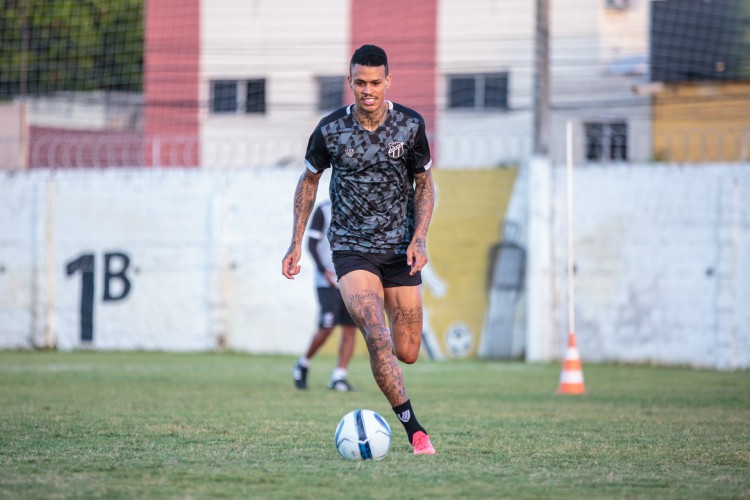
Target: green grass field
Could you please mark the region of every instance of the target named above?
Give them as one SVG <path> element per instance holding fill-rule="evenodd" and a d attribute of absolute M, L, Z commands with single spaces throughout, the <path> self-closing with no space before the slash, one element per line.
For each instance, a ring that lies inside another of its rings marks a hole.
<path fill-rule="evenodd" d="M 750 498 L 750 373 L 585 364 L 586 396 L 555 396 L 560 365 L 474 362 L 420 362 L 404 371 L 417 416 L 430 432 L 438 455 L 413 456 L 402 427 L 375 386 L 365 358 L 355 358 L 349 379 L 359 390 L 354 393 L 334 393 L 324 388 L 334 358 L 315 358 L 308 392 L 295 391 L 291 381 L 292 357 L 219 354 L 0 352 L 0 498 L 518 498 Z M 381 462 L 342 461 L 332 442 L 338 418 L 357 407 L 373 409 L 388 419 L 395 434 L 389 455 Z"/>

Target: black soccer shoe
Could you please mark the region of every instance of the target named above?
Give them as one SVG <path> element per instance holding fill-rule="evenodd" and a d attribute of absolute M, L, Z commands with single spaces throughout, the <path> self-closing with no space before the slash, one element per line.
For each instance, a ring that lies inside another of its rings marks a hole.
<path fill-rule="evenodd" d="M 353 387 L 350 385 L 346 379 L 339 379 L 334 381 L 330 381 L 328 385 L 329 389 L 339 392 L 347 392 L 354 391 Z"/>
<path fill-rule="evenodd" d="M 293 367 L 293 377 L 295 388 L 303 390 L 307 389 L 307 380 L 308 368 L 304 367 L 297 361 Z"/>

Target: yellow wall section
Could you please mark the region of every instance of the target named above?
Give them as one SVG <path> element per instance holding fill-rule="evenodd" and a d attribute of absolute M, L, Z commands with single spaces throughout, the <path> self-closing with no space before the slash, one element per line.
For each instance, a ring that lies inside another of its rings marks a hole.
<path fill-rule="evenodd" d="M 439 298 L 434 295 L 428 286 L 424 286 L 424 299 L 430 323 L 444 354 L 451 357 L 445 341 L 447 331 L 455 324 L 463 324 L 468 327 L 474 338 L 468 355 L 473 355 L 478 345 L 487 304 L 485 284 L 490 247 L 501 239 L 502 227 L 517 171 L 513 169 L 477 169 L 473 170 L 435 170 L 434 175 L 438 192 L 436 208 L 428 236 L 428 250 L 432 269 L 447 286 L 445 295 Z"/>
<path fill-rule="evenodd" d="M 653 101 L 653 149 L 655 158 L 662 161 L 683 162 L 735 161 L 750 158 L 750 83 L 730 83 L 713 82 L 696 84 L 668 84 L 663 91 L 655 95 Z"/>
<path fill-rule="evenodd" d="M 473 356 L 478 346 L 487 304 L 485 285 L 490 247 L 501 239 L 501 230 L 517 171 L 509 169 L 441 170 L 437 169 L 433 172 L 437 190 L 437 203 L 428 235 L 427 245 L 432 270 L 446 285 L 445 295 L 437 298 L 425 283 L 423 289 L 425 306 L 429 320 L 443 354 L 448 358 L 452 357 L 445 341 L 446 332 L 455 324 L 462 324 L 468 327 L 473 337 L 469 356 Z M 320 352 L 335 355 L 338 349 L 340 332 L 337 327 Z M 361 335 L 358 331 L 354 356 L 366 356 L 368 352 Z"/>

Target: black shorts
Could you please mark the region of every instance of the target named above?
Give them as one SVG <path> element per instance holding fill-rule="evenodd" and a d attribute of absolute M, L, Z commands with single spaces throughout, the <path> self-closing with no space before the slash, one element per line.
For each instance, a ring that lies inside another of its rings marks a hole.
<path fill-rule="evenodd" d="M 318 287 L 317 291 L 320 308 L 318 328 L 331 328 L 337 325 L 355 326 L 355 322 L 350 315 L 346 307 L 340 292 L 337 288 L 325 287 Z"/>
<path fill-rule="evenodd" d="M 333 251 L 333 263 L 339 279 L 349 272 L 357 270 L 367 270 L 380 278 L 384 288 L 406 286 L 417 286 L 422 283 L 420 271 L 410 276 L 411 267 L 407 264 L 407 258 L 405 254 L 383 253 L 369 253 L 353 251 Z"/>

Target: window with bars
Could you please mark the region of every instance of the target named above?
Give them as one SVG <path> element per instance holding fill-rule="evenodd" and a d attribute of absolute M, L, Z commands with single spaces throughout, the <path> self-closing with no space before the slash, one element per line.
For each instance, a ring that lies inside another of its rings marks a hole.
<path fill-rule="evenodd" d="M 626 122 L 622 121 L 617 121 L 613 122 L 588 122 L 584 124 L 585 130 L 585 149 L 586 159 L 590 161 L 627 161 L 628 157 L 628 127 Z"/>
<path fill-rule="evenodd" d="M 452 75 L 448 77 L 448 105 L 449 109 L 464 110 L 508 110 L 508 72 L 503 73 L 490 73 L 474 74 Z"/>
<path fill-rule="evenodd" d="M 211 81 L 210 109 L 212 113 L 219 114 L 265 114 L 266 110 L 266 79 L 250 79 L 248 80 L 215 80 Z"/>

